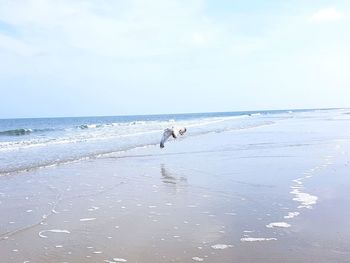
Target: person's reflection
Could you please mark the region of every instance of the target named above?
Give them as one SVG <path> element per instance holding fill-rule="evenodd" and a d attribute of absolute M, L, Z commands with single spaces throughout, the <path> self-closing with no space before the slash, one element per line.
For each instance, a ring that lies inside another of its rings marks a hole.
<path fill-rule="evenodd" d="M 183 176 L 179 177 L 175 174 L 171 173 L 170 171 L 166 169 L 164 164 L 161 164 L 161 179 L 165 186 L 173 188 L 176 191 L 181 189 L 185 185 L 182 183 L 187 183 L 187 179 L 184 177 Z"/>
<path fill-rule="evenodd" d="M 164 164 L 161 164 L 161 170 L 162 182 L 168 184 L 176 184 L 176 178 L 165 168 Z"/>

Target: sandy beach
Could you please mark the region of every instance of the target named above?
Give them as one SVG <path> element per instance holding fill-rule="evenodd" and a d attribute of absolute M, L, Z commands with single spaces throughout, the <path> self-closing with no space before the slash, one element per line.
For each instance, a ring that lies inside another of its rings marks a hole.
<path fill-rule="evenodd" d="M 291 118 L 269 125 L 242 130 L 215 132 L 184 138 L 167 143 L 165 148 L 160 150 L 158 145 L 137 148 L 70 163 L 0 176 L 0 246 L 1 262 L 7 263 L 20 262 L 33 263 L 56 262 L 201 262 L 279 263 L 311 263 L 350 262 L 350 211 L 348 207 L 350 200 L 349 188 L 350 146 L 350 115 L 342 114 L 343 118 L 320 117 L 310 114 L 296 118 Z"/>

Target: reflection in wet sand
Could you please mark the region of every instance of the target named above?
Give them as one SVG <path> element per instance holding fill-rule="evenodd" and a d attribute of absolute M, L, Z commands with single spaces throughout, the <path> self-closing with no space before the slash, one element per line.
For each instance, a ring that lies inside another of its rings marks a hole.
<path fill-rule="evenodd" d="M 176 190 L 177 189 L 181 189 L 185 186 L 187 185 L 187 178 L 184 176 L 179 176 L 175 173 L 170 171 L 166 168 L 164 164 L 161 164 L 161 168 L 160 170 L 161 174 L 161 178 L 162 184 L 163 182 L 165 186 L 170 187 Z"/>

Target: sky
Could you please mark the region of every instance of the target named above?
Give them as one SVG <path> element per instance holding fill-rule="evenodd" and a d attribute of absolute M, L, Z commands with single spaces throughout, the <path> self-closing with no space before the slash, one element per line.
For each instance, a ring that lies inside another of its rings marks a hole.
<path fill-rule="evenodd" d="M 0 118 L 82 116 L 121 115 L 258 110 L 308 108 L 350 107 L 350 1 L 276 0 L 108 0 L 0 0 Z"/>

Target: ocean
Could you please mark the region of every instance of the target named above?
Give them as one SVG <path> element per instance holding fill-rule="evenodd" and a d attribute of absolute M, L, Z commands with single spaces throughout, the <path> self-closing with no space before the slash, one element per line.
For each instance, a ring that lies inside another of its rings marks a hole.
<path fill-rule="evenodd" d="M 0 119 L 0 174 L 4 174 L 63 163 L 76 161 L 88 158 L 97 158 L 110 153 L 125 151 L 139 147 L 148 147 L 157 145 L 165 128 L 173 126 L 185 126 L 188 131 L 185 137 L 215 132 L 216 133 L 232 130 L 245 129 L 267 125 L 271 125 L 278 121 L 294 117 L 300 114 L 317 111 L 327 111 L 325 110 L 279 110 L 277 111 L 253 111 L 183 114 L 124 116 L 84 117 L 13 119 Z"/>

